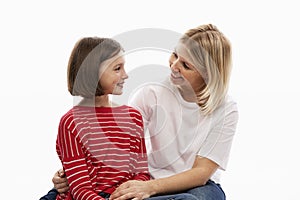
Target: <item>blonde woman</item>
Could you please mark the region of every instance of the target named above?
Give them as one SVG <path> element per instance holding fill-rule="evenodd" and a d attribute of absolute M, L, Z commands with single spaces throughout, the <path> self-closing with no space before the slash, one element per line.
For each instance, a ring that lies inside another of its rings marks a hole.
<path fill-rule="evenodd" d="M 179 41 L 169 60 L 171 72 L 170 77 L 164 82 L 160 84 L 145 85 L 138 90 L 131 100 L 131 105 L 141 112 L 145 125 L 145 130 L 149 130 L 146 136 L 147 141 L 148 165 L 152 179 L 148 181 L 128 181 L 119 186 L 110 196 L 111 200 L 132 199 L 144 199 L 150 197 L 157 199 L 163 199 L 170 194 L 185 193 L 191 194 L 197 199 L 204 200 L 223 200 L 227 198 L 221 186 L 220 181 L 221 172 L 225 170 L 229 157 L 230 151 L 238 120 L 238 112 L 236 103 L 227 94 L 229 84 L 231 68 L 231 46 L 229 41 L 214 25 L 208 24 L 188 30 Z M 66 180 L 55 175 L 53 179 L 54 184 L 58 191 L 63 191 L 68 189 Z"/>

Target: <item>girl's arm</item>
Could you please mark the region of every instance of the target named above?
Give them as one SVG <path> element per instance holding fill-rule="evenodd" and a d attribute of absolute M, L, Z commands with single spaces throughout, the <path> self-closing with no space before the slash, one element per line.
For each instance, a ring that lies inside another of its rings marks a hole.
<path fill-rule="evenodd" d="M 130 145 L 134 147 L 131 153 L 133 154 L 131 157 L 132 160 L 131 165 L 131 169 L 133 173 L 134 177 L 131 179 L 136 180 L 146 181 L 150 179 L 150 175 L 148 169 L 148 161 L 145 142 L 144 134 L 143 119 L 141 114 L 136 109 L 136 113 L 132 119 L 132 121 L 135 125 L 136 132 L 135 130 L 135 132 L 136 136 L 131 140 L 135 143 Z"/>
<path fill-rule="evenodd" d="M 77 139 L 74 133 L 69 129 L 68 125 L 65 121 L 61 121 L 58 134 L 56 146 L 57 152 L 61 161 L 67 178 L 69 183 L 70 188 L 70 192 L 73 198 L 77 200 L 103 200 L 103 198 L 96 193 L 93 189 L 92 185 L 88 171 L 88 167 L 86 161 L 85 155 L 83 151 L 81 143 Z"/>

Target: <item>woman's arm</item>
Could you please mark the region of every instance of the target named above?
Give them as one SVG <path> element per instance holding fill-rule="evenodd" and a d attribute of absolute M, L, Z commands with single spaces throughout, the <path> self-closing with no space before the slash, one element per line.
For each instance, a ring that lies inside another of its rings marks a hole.
<path fill-rule="evenodd" d="M 171 193 L 178 192 L 190 189 L 191 188 L 201 186 L 206 184 L 206 183 L 217 169 L 218 169 L 219 166 L 214 162 L 206 158 L 198 156 L 197 155 L 192 168 L 192 169 L 186 171 L 166 178 L 162 178 L 160 179 L 154 180 L 153 185 L 154 191 L 153 189 L 154 194 L 158 194 Z"/>
<path fill-rule="evenodd" d="M 144 181 L 129 181 L 123 184 L 112 194 L 110 199 L 115 200 L 123 200 L 132 198 L 141 199 L 154 195 L 173 193 L 176 193 L 187 190 L 194 187 L 205 185 L 206 183 L 217 169 L 219 166 L 214 162 L 204 157 L 196 156 L 192 169 L 186 171 L 169 177 L 153 180 L 142 182 Z"/>

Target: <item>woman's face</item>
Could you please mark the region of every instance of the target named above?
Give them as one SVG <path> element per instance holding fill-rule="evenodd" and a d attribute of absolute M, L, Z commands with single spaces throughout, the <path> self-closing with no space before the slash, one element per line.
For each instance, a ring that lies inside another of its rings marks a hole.
<path fill-rule="evenodd" d="M 104 94 L 111 94 L 118 95 L 122 94 L 123 90 L 123 86 L 128 76 L 125 71 L 124 64 L 125 66 L 125 60 L 123 54 L 123 52 L 120 52 L 120 53 L 102 63 L 99 72 L 100 80 L 100 84 L 103 90 Z"/>
<path fill-rule="evenodd" d="M 185 48 L 182 44 L 178 44 L 174 51 L 171 55 L 169 59 L 169 64 L 172 72 L 171 75 L 170 79 L 174 85 L 180 86 L 184 89 L 193 89 L 194 92 L 197 93 L 202 89 L 205 83 L 202 77 L 190 58 Z"/>

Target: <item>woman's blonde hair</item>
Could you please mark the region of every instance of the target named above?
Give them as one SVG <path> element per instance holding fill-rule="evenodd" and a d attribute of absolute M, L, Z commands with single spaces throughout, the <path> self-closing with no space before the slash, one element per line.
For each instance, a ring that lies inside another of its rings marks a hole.
<path fill-rule="evenodd" d="M 187 46 L 188 52 L 195 66 L 199 71 L 203 78 L 206 84 L 205 88 L 196 95 L 198 100 L 198 104 L 201 108 L 204 114 L 209 114 L 214 111 L 223 100 L 227 94 L 229 83 L 231 68 L 231 45 L 229 41 L 217 28 L 217 27 L 211 24 L 206 25 L 202 25 L 192 29 L 188 30 L 180 40 L 183 44 Z"/>

